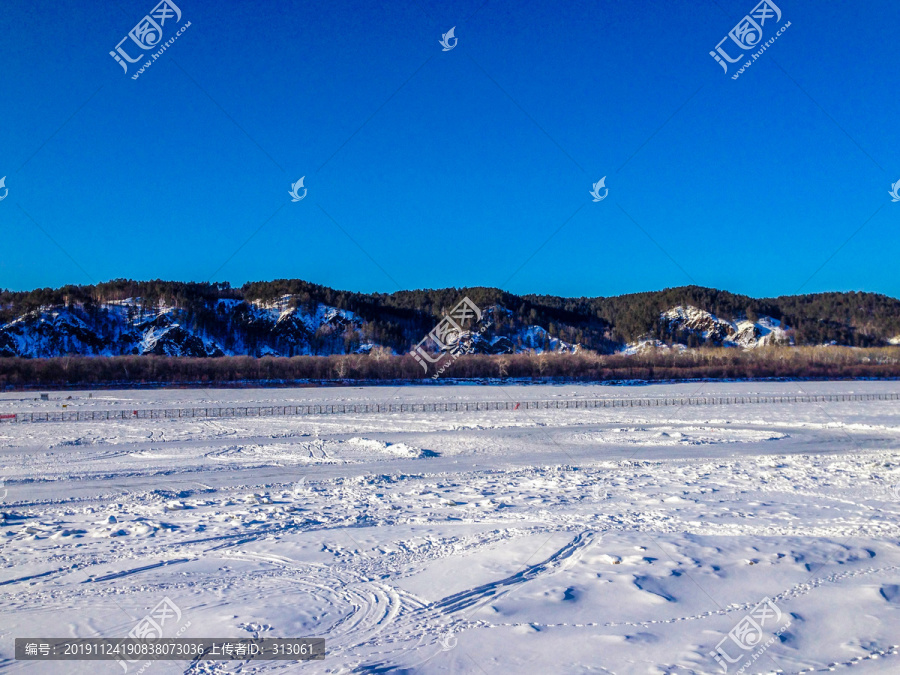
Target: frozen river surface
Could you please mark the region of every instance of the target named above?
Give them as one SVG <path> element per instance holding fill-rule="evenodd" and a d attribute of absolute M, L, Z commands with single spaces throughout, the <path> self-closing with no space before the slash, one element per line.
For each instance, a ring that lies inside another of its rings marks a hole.
<path fill-rule="evenodd" d="M 0 425 L 0 672 L 123 674 L 116 662 L 16 662 L 14 637 L 124 637 L 166 597 L 180 613 L 163 627 L 166 637 L 325 637 L 327 655 L 324 661 L 160 662 L 128 664 L 128 673 L 534 673 L 671 674 L 845 672 L 855 674 L 900 673 L 900 405 L 896 400 L 641 408 L 555 409 L 219 419 L 156 419 Z M 532 386 L 129 391 L 51 394 L 48 402 L 21 393 L 0 395 L 0 413 L 224 405 L 296 405 L 357 402 L 512 401 L 616 397 L 898 393 L 900 382 L 704 383 L 636 387 Z"/>

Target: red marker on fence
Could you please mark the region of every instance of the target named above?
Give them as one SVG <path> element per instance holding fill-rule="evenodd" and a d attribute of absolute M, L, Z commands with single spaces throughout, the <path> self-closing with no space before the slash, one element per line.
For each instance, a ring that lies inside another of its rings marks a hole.
<path fill-rule="evenodd" d="M 520 403 L 516 403 L 514 410 L 518 410 L 519 406 L 520 406 Z"/>

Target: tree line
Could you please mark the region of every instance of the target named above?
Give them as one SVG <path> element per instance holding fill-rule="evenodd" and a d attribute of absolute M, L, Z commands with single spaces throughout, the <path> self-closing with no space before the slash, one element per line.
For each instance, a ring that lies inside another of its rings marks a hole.
<path fill-rule="evenodd" d="M 465 355 L 455 360 L 441 379 L 607 382 L 628 380 L 663 381 L 694 379 L 760 379 L 764 378 L 833 379 L 856 378 L 900 378 L 900 347 L 871 348 L 821 347 L 788 348 L 775 346 L 745 351 L 731 348 L 703 348 L 689 351 L 651 350 L 635 355 L 603 355 L 586 351 L 573 354 L 529 353 L 502 355 Z M 334 356 L 189 358 L 153 356 L 91 357 L 67 357 L 47 359 L 0 358 L 0 389 L 10 390 L 42 388 L 176 386 L 263 386 L 320 383 L 432 382 L 435 365 L 427 373 L 410 355 L 392 356 L 377 348 L 372 353 Z"/>

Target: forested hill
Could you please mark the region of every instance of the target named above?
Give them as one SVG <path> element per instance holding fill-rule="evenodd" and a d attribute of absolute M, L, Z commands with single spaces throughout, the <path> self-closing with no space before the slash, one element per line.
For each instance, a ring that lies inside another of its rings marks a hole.
<path fill-rule="evenodd" d="M 472 337 L 470 346 L 480 353 L 593 350 L 602 353 L 651 347 L 721 345 L 749 348 L 766 344 L 880 346 L 900 342 L 900 301 L 883 295 L 856 292 L 812 294 L 759 299 L 695 285 L 612 297 L 572 298 L 538 295 L 516 295 L 492 288 L 472 288 L 403 291 L 390 294 L 365 294 L 337 290 L 295 279 L 248 283 L 239 288 L 224 284 L 115 280 L 101 284 L 19 292 L 0 291 L 0 356 L 31 356 L 150 354 L 209 356 L 226 354 L 275 355 L 355 353 L 376 349 L 404 354 L 420 341 L 449 310 L 466 296 L 483 310 L 486 330 Z"/>

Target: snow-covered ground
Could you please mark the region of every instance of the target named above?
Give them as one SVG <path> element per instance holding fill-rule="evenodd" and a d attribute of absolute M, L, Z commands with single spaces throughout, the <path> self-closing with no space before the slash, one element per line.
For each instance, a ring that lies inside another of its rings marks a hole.
<path fill-rule="evenodd" d="M 143 673 L 537 673 L 676 674 L 724 672 L 715 655 L 734 673 L 753 658 L 743 673 L 830 671 L 859 674 L 900 672 L 900 411 L 896 401 L 354 415 L 224 419 L 138 420 L 61 424 L 0 424 L 0 512 L 0 671 L 45 673 L 122 673 L 116 662 L 18 662 L 13 659 L 14 637 L 123 637 L 165 597 L 176 604 L 182 616 L 165 626 L 166 637 L 325 637 L 328 657 L 319 662 L 154 662 Z M 47 402 L 23 393 L 0 395 L 0 413 L 70 408 L 172 407 L 213 403 L 251 405 L 362 401 L 407 402 L 780 393 L 784 394 L 897 392 L 900 382 L 704 383 L 635 387 L 535 386 L 133 391 L 53 394 Z M 750 627 L 748 616 L 763 624 L 761 642 Z"/>

